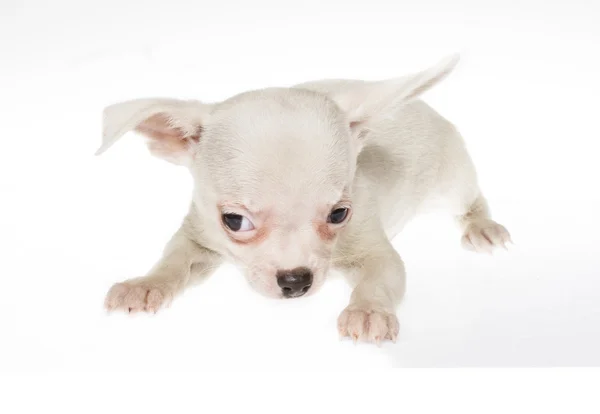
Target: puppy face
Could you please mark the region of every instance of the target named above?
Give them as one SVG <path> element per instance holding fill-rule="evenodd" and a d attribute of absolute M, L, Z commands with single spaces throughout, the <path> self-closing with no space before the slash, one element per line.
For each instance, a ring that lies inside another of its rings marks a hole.
<path fill-rule="evenodd" d="M 386 116 L 399 105 L 416 97 L 443 78 L 453 69 L 458 59 L 455 55 L 432 68 L 414 75 L 386 81 L 357 83 L 332 93 L 304 88 L 274 88 L 243 93 L 220 103 L 208 105 L 200 102 L 169 99 L 142 99 L 119 103 L 106 108 L 104 112 L 104 142 L 98 153 L 103 152 L 130 129 L 149 137 L 149 151 L 163 159 L 189 168 L 194 180 L 194 212 L 204 227 L 202 231 L 210 241 L 242 268 L 251 285 L 260 292 L 271 297 L 296 297 L 316 292 L 323 283 L 337 239 L 351 220 L 353 212 L 352 187 L 357 157 L 377 119 Z"/>
<path fill-rule="evenodd" d="M 352 216 L 351 185 L 355 171 L 357 148 L 345 115 L 334 102 L 322 95 L 301 89 L 270 89 L 240 95 L 217 106 L 212 110 L 210 122 L 206 123 L 191 168 L 196 183 L 195 200 L 210 221 L 222 235 L 222 242 L 229 255 L 246 270 L 247 278 L 256 289 L 271 297 L 294 297 L 304 293 L 316 291 L 323 283 L 335 241 Z M 304 279 L 294 276 L 301 273 Z"/>

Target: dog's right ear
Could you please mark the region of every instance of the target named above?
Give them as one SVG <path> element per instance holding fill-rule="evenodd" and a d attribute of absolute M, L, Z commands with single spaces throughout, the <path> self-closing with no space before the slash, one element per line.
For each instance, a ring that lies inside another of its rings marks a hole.
<path fill-rule="evenodd" d="M 101 147 L 97 150 L 96 155 L 102 154 L 126 133 L 133 131 L 140 133 L 149 139 L 148 146 L 151 153 L 156 156 L 174 164 L 189 166 L 192 160 L 202 133 L 203 128 L 210 111 L 210 105 L 195 101 L 158 98 L 138 99 L 116 103 L 105 108 L 103 112 L 103 141 Z"/>

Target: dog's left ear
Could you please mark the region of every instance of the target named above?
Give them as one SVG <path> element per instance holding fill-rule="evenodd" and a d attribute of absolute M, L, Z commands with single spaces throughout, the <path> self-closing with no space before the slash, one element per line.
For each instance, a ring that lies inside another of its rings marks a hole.
<path fill-rule="evenodd" d="M 130 131 L 134 131 L 148 138 L 148 148 L 152 154 L 173 164 L 189 166 L 191 162 L 201 136 L 203 126 L 210 112 L 210 105 L 198 101 L 158 98 L 149 98 L 145 99 L 137 99 L 116 103 L 105 108 L 103 112 L 103 141 L 101 146 L 95 154 L 99 155 L 105 151 L 124 135 Z"/>
<path fill-rule="evenodd" d="M 367 82 L 343 91 L 331 97 L 346 114 L 354 135 L 359 137 L 362 131 L 369 129 L 370 122 L 380 117 L 386 117 L 391 110 L 418 97 L 422 94 L 441 81 L 452 72 L 459 60 L 459 54 L 454 54 L 442 60 L 435 65 L 423 71 L 402 77 L 375 82 Z"/>

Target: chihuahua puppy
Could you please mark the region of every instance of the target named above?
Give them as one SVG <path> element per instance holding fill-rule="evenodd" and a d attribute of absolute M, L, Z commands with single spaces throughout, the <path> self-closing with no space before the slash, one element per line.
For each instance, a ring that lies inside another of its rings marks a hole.
<path fill-rule="evenodd" d="M 348 306 L 337 319 L 340 335 L 367 342 L 395 341 L 400 330 L 395 311 L 405 291 L 405 271 L 401 258 L 389 242 L 413 216 L 433 203 L 445 205 L 461 229 L 463 247 L 479 252 L 489 252 L 510 242 L 510 235 L 504 227 L 491 219 L 488 205 L 478 185 L 475 169 L 457 128 L 418 98 L 452 71 L 460 58 L 456 54 L 419 73 L 383 81 L 325 80 L 306 83 L 287 88 L 270 88 L 245 92 L 218 103 L 158 98 L 129 100 L 104 108 L 103 142 L 96 154 L 101 154 L 131 130 L 146 137 L 151 154 L 189 169 L 194 181 L 193 198 L 188 214 L 165 248 L 163 255 L 146 276 L 117 283 L 107 293 L 105 305 L 108 310 L 157 312 L 190 285 L 212 273 L 226 259 L 242 268 L 251 287 L 272 298 L 294 298 L 318 292 L 331 268 L 343 271 L 354 288 Z"/>

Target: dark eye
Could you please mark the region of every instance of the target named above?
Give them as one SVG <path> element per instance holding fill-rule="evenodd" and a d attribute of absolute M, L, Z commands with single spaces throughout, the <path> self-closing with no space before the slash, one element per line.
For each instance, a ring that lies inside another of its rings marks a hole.
<path fill-rule="evenodd" d="M 329 216 L 327 221 L 330 223 L 335 224 L 339 224 L 343 222 L 347 217 L 348 213 L 348 208 L 339 208 L 332 210 L 332 211 Z"/>
<path fill-rule="evenodd" d="M 231 230 L 235 232 L 242 231 L 249 231 L 254 229 L 254 226 L 250 220 L 245 217 L 241 215 L 235 214 L 223 214 L 222 217 L 223 223 Z"/>

